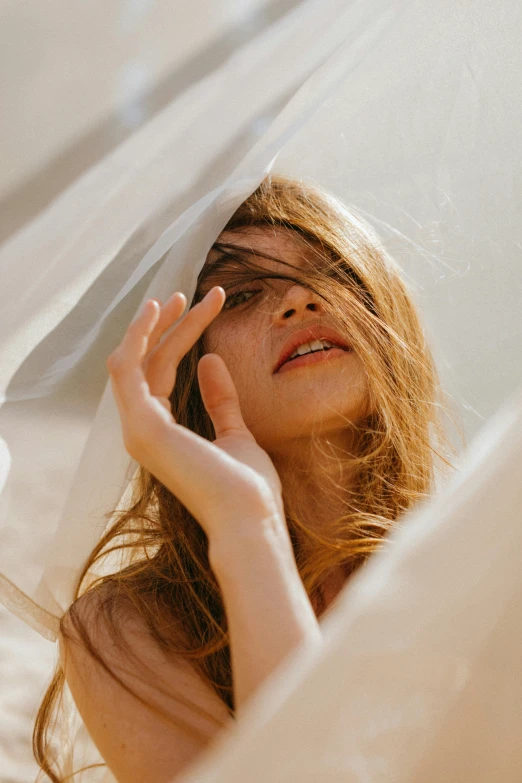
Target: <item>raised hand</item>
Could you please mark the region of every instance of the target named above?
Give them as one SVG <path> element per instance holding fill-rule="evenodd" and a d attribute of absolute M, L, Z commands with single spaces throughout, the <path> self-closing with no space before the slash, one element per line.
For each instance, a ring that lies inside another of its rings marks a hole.
<path fill-rule="evenodd" d="M 183 316 L 187 301 L 182 292 L 177 292 L 163 305 L 157 300 L 149 299 L 128 329 L 121 343 L 109 357 L 107 363 L 120 416 L 125 446 L 129 454 L 147 469 L 179 499 L 202 526 L 210 541 L 262 530 L 263 526 L 280 525 L 284 520 L 280 478 L 269 456 L 257 443 L 243 421 L 236 389 L 225 362 L 216 354 L 205 354 L 198 364 L 198 378 L 203 402 L 215 428 L 216 438 L 212 443 L 176 422 L 172 416 L 169 398 L 175 385 L 177 369 L 180 361 L 220 311 L 225 301 L 225 291 L 217 286 Z"/>

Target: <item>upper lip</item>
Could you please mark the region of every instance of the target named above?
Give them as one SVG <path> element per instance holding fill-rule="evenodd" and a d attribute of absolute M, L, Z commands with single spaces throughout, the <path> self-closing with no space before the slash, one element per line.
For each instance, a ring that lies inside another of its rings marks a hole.
<path fill-rule="evenodd" d="M 319 325 L 302 329 L 293 333 L 284 345 L 281 353 L 272 373 L 276 373 L 298 347 L 311 341 L 323 339 L 328 341 L 345 350 L 349 350 L 350 347 L 346 340 L 333 330 L 327 327 Z"/>

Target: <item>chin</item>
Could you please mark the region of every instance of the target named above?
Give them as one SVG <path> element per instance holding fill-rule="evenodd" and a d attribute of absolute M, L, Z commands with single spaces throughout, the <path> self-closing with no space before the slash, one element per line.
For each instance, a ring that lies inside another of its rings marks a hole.
<path fill-rule="evenodd" d="M 318 417 L 317 410 L 307 416 L 305 412 L 301 411 L 301 415 L 284 421 L 280 415 L 277 425 L 267 429 L 266 425 L 261 429 L 249 428 L 259 445 L 267 451 L 282 451 L 291 444 L 304 439 L 310 439 L 314 437 L 325 437 L 332 436 L 345 430 L 349 421 L 355 421 L 356 411 L 343 414 L 332 414 L 332 410 L 324 410 L 324 415 Z"/>

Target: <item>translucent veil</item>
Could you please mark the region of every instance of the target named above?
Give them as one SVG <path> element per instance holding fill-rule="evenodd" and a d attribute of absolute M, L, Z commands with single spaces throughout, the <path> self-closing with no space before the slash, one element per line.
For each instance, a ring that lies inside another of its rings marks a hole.
<path fill-rule="evenodd" d="M 361 28 L 360 13 L 338 2 L 306 4 L 263 37 L 236 53 L 222 68 L 194 86 L 58 198 L 41 216 L 2 247 L 3 284 L 1 305 L 4 319 L 2 362 L 5 402 L 1 412 L 4 437 L 4 525 L 14 528 L 1 558 L 0 596 L 7 606 L 49 639 L 55 638 L 59 618 L 70 604 L 80 568 L 100 536 L 103 513 L 117 505 L 135 468 L 123 449 L 117 415 L 106 374 L 105 359 L 117 342 L 145 296 L 165 297 L 165 291 L 183 290 L 191 301 L 200 268 L 213 241 L 232 213 L 265 177 L 281 148 L 336 88 L 393 23 L 401 9 L 389 0 L 374 2 L 371 29 Z M 49 472 L 44 499 L 25 492 L 30 474 L 40 469 Z M 30 541 L 16 534 L 16 519 L 35 519 Z M 44 570 L 40 566 L 43 550 L 49 551 Z"/>
<path fill-rule="evenodd" d="M 2 334 L 1 349 L 1 504 L 0 601 L 46 638 L 55 640 L 59 618 L 70 605 L 80 570 L 104 529 L 104 514 L 119 503 L 137 466 L 125 453 L 104 362 L 145 297 L 182 289 L 190 302 L 206 252 L 232 213 L 271 170 L 315 180 L 367 216 L 417 292 L 445 386 L 453 394 L 472 438 L 458 477 L 427 506 L 403 522 L 392 549 L 378 555 L 350 585 L 325 623 L 326 648 L 317 659 L 300 650 L 261 690 L 237 730 L 186 781 L 342 781 L 521 780 L 522 762 L 518 739 L 522 726 L 521 625 L 522 572 L 516 560 L 521 547 L 522 387 L 520 293 L 522 164 L 520 123 L 522 56 L 519 40 L 522 12 L 518 3 L 481 0 L 433 3 L 426 0 L 307 0 L 182 95 L 70 187 L 41 214 L 0 248 Z M 474 439 L 481 423 L 497 412 Z"/>

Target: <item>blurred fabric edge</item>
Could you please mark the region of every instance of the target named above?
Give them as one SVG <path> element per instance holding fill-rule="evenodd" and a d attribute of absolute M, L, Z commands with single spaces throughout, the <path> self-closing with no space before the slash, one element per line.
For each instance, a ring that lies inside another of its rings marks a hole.
<path fill-rule="evenodd" d="M 346 588 L 322 625 L 326 643 L 319 653 L 302 648 L 287 659 L 257 693 L 244 713 L 242 721 L 184 776 L 179 783 L 261 783 L 266 781 L 316 783 L 379 781 L 407 783 L 454 781 L 460 783 L 518 783 L 522 778 L 522 570 L 519 565 L 522 548 L 522 385 L 504 404 L 476 436 L 463 459 L 460 472 L 436 498 L 407 517 L 392 538 L 392 547 L 376 554 Z"/>
<path fill-rule="evenodd" d="M 32 157 L 41 156 L 30 165 L 23 147 L 27 130 L 22 123 L 31 106 L 39 80 L 45 75 L 52 85 L 61 55 L 72 56 L 65 40 L 62 49 L 54 47 L 52 63 L 45 60 L 45 42 L 44 19 L 36 6 L 28 9 L 11 5 L 9 16 L 4 11 L 1 37 L 4 41 L 4 63 L 2 79 L 10 93 L 17 84 L 16 112 L 9 112 L 9 103 L 4 102 L 4 118 L 0 135 L 0 149 L 5 160 L 17 154 L 20 160 L 9 160 L 11 172 L 5 182 L 0 182 L 0 244 L 35 216 L 86 170 L 114 149 L 138 128 L 190 86 L 218 67 L 239 47 L 246 44 L 299 4 L 302 0 L 256 0 L 238 8 L 238 3 L 219 0 L 205 0 L 196 26 L 185 29 L 186 37 L 197 30 L 197 37 L 191 50 L 185 39 L 180 60 L 177 46 L 167 46 L 168 33 L 172 33 L 171 44 L 178 32 L 176 21 L 180 13 L 188 17 L 182 3 L 160 2 L 138 11 L 139 6 L 112 0 L 113 13 L 120 6 L 120 28 L 125 28 L 145 21 L 162 31 L 161 46 L 155 39 L 156 58 L 162 66 L 157 75 L 143 66 L 140 60 L 147 59 L 154 30 L 134 30 L 134 49 L 140 44 L 142 55 L 122 52 L 100 85 L 100 90 L 107 90 L 107 82 L 114 85 L 110 99 L 104 98 L 105 116 L 100 120 L 96 96 L 83 96 L 83 125 L 78 125 L 77 113 L 63 111 L 73 86 L 71 71 L 74 62 L 63 62 L 62 78 L 64 85 L 60 92 L 56 86 L 50 92 L 44 125 L 37 143 L 43 150 L 28 150 Z M 66 17 L 61 21 L 61 35 L 77 34 L 79 49 L 73 53 L 78 62 L 83 62 L 81 44 L 92 47 L 92 39 L 84 32 L 77 32 L 77 12 L 94 17 L 96 9 L 65 6 L 60 11 L 55 3 L 54 12 Z M 12 42 L 40 31 L 40 53 L 35 46 L 25 52 L 35 69 L 19 75 L 21 50 L 11 50 Z M 59 151 L 55 152 L 51 136 L 58 135 L 52 121 L 60 123 L 59 134 L 70 124 L 69 135 L 61 141 Z M 107 34 L 106 45 L 110 45 L 110 28 L 97 28 L 97 34 Z M 110 7 L 104 2 L 102 12 L 108 13 Z M 122 39 L 132 31 L 128 31 L 119 33 Z M 44 145 L 53 147 L 44 155 Z M 191 12 L 195 16 L 198 10 L 195 5 Z M 98 65 L 98 80 L 102 74 Z"/>

